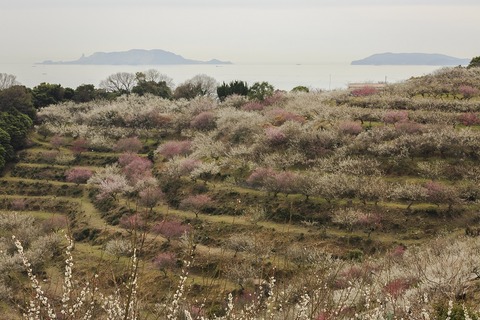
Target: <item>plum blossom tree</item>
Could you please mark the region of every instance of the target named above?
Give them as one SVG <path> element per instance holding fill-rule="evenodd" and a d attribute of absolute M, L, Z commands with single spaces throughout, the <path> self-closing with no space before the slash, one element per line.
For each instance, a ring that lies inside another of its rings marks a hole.
<path fill-rule="evenodd" d="M 129 152 L 136 153 L 140 151 L 143 146 L 142 142 L 137 138 L 139 137 L 132 137 L 128 138 L 123 138 L 117 141 L 117 142 L 113 148 L 114 151 L 119 152 Z"/>
<path fill-rule="evenodd" d="M 171 239 L 177 238 L 178 239 L 186 233 L 190 232 L 191 226 L 187 224 L 183 224 L 181 221 L 175 220 L 163 220 L 156 223 L 151 229 L 152 232 L 164 236 L 169 243 Z"/>
<path fill-rule="evenodd" d="M 160 188 L 155 186 L 148 186 L 139 192 L 139 201 L 141 205 L 148 208 L 151 213 L 153 209 L 157 204 L 160 201 L 164 198 L 164 194 Z"/>
<path fill-rule="evenodd" d="M 133 232 L 143 230 L 147 227 L 147 223 L 141 215 L 137 213 L 136 213 L 132 215 L 124 215 L 120 218 L 119 225 L 130 232 Z"/>
<path fill-rule="evenodd" d="M 290 171 L 282 171 L 274 174 L 273 179 L 267 179 L 265 186 L 266 190 L 273 193 L 275 198 L 279 192 L 283 193 L 287 196 L 297 190 L 298 175 Z"/>
<path fill-rule="evenodd" d="M 273 125 L 277 126 L 281 125 L 287 121 L 292 121 L 302 123 L 304 123 L 306 118 L 298 114 L 279 108 L 275 108 L 267 113 L 267 115 L 271 120 Z"/>
<path fill-rule="evenodd" d="M 156 149 L 156 153 L 161 155 L 165 158 L 169 159 L 174 157 L 175 156 L 184 156 L 188 155 L 191 151 L 191 141 L 185 140 L 181 141 L 168 141 L 161 145 Z"/>
<path fill-rule="evenodd" d="M 57 135 L 54 135 L 50 140 L 50 144 L 57 150 L 65 144 L 65 138 L 61 136 Z"/>
<path fill-rule="evenodd" d="M 389 124 L 394 124 L 398 122 L 404 122 L 408 121 L 409 116 L 407 111 L 403 111 L 391 110 L 389 111 L 388 111 L 384 114 L 382 119 L 384 123 Z"/>
<path fill-rule="evenodd" d="M 358 135 L 363 130 L 361 124 L 353 121 L 344 121 L 339 124 L 339 132 L 349 135 Z"/>
<path fill-rule="evenodd" d="M 361 220 L 365 213 L 355 208 L 339 208 L 341 209 L 334 210 L 331 215 L 332 222 L 340 225 L 346 228 L 347 232 L 352 232 L 356 224 Z"/>
<path fill-rule="evenodd" d="M 476 113 L 470 112 L 466 113 L 462 113 L 458 118 L 458 119 L 463 125 L 468 126 L 476 125 L 480 124 L 480 120 L 479 116 Z"/>
<path fill-rule="evenodd" d="M 87 150 L 88 144 L 87 140 L 81 137 L 79 137 L 72 142 L 71 149 L 72 153 L 76 156 L 80 156 L 81 154 Z"/>
<path fill-rule="evenodd" d="M 152 166 L 152 162 L 144 157 L 134 156 L 129 163 L 126 164 L 122 167 L 122 171 L 125 175 L 129 182 L 130 181 L 132 185 L 136 184 L 139 181 L 152 176 L 151 170 Z"/>
<path fill-rule="evenodd" d="M 410 209 L 414 202 L 425 200 L 427 196 L 427 192 L 425 188 L 419 184 L 411 183 L 398 183 L 392 187 L 389 197 L 392 199 L 397 200 L 404 201 L 408 202 L 407 210 L 411 210 Z"/>
<path fill-rule="evenodd" d="M 118 196 L 125 193 L 130 192 L 132 188 L 129 184 L 127 179 L 124 174 L 122 174 L 119 167 L 115 165 L 111 165 L 101 169 L 96 172 L 87 182 L 88 184 L 97 187 L 99 192 L 96 199 L 103 199 L 110 198 L 115 201 L 118 201 Z"/>
<path fill-rule="evenodd" d="M 357 191 L 356 193 L 359 199 L 366 205 L 366 201 L 373 201 L 377 205 L 379 201 L 382 201 L 388 194 L 389 185 L 379 176 L 367 176 L 365 177 L 361 177 L 359 182 Z"/>
<path fill-rule="evenodd" d="M 351 95 L 357 97 L 363 97 L 373 95 L 377 93 L 378 93 L 378 89 L 370 85 L 371 86 L 367 85 L 360 88 L 353 89 L 351 92 Z"/>
<path fill-rule="evenodd" d="M 190 122 L 190 126 L 194 129 L 201 131 L 208 131 L 214 129 L 216 125 L 215 120 L 215 116 L 213 112 L 208 111 L 204 111 L 194 116 Z"/>
<path fill-rule="evenodd" d="M 220 169 L 218 165 L 216 163 L 212 162 L 200 162 L 190 173 L 190 178 L 191 178 L 195 181 L 196 179 L 200 179 L 206 184 L 208 180 L 212 179 L 214 177 L 220 173 Z"/>
<path fill-rule="evenodd" d="M 314 172 L 307 174 L 298 175 L 298 180 L 296 184 L 297 191 L 301 194 L 305 196 L 305 201 L 308 201 L 310 197 L 319 193 L 319 189 L 318 191 L 319 185 L 317 179 L 318 174 Z"/>
<path fill-rule="evenodd" d="M 260 187 L 264 186 L 267 182 L 267 180 L 271 179 L 275 175 L 275 171 L 271 168 L 267 168 L 259 167 L 254 170 L 249 176 L 246 180 L 247 184 L 251 185 L 253 187 Z"/>
<path fill-rule="evenodd" d="M 187 197 L 182 200 L 181 201 L 179 207 L 183 210 L 190 210 L 194 212 L 197 219 L 199 214 L 199 213 L 209 207 L 213 204 L 213 201 L 209 195 L 205 194 L 200 194 L 196 195 L 192 195 Z"/>
<path fill-rule="evenodd" d="M 176 258 L 174 254 L 170 252 L 162 252 L 157 254 L 153 260 L 153 262 L 154 266 L 164 273 L 164 277 L 167 277 L 167 270 L 171 268 L 175 267 L 176 262 Z"/>
<path fill-rule="evenodd" d="M 261 188 L 272 193 L 275 198 L 280 192 L 285 194 L 287 196 L 292 193 L 297 191 L 297 185 L 300 180 L 301 182 L 299 175 L 290 171 L 285 171 L 277 172 L 270 168 L 260 168 L 255 169 L 250 175 L 247 179 L 246 182 L 252 186 Z"/>
<path fill-rule="evenodd" d="M 461 94 L 463 99 L 471 99 L 471 98 L 479 95 L 480 91 L 479 89 L 468 85 L 463 85 L 458 88 L 459 93 Z"/>
<path fill-rule="evenodd" d="M 273 146 L 278 146 L 283 144 L 288 141 L 287 135 L 279 128 L 277 127 L 267 127 L 265 130 L 265 135 L 268 142 Z"/>
<path fill-rule="evenodd" d="M 66 181 L 75 183 L 78 185 L 82 183 L 86 183 L 90 178 L 93 174 L 92 170 L 86 168 L 78 167 L 65 171 Z"/>
<path fill-rule="evenodd" d="M 438 206 L 441 204 L 448 204 L 448 211 L 451 211 L 453 205 L 459 202 L 459 198 L 457 190 L 453 187 L 445 185 L 435 181 L 430 181 L 425 184 L 426 193 L 427 195 L 426 200 L 435 204 Z"/>

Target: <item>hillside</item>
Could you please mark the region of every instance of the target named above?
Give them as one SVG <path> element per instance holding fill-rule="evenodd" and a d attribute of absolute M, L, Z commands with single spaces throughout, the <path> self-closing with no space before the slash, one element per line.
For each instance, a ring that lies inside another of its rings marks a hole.
<path fill-rule="evenodd" d="M 88 65 L 158 65 L 181 64 L 212 64 L 216 65 L 221 64 L 231 64 L 231 62 L 227 62 L 214 59 L 207 61 L 202 61 L 187 59 L 177 54 L 171 52 L 158 49 L 151 50 L 133 49 L 128 51 L 114 52 L 97 52 L 89 56 L 85 56 L 73 61 L 50 61 L 50 60 L 42 62 L 41 64 L 65 64 Z"/>
<path fill-rule="evenodd" d="M 412 53 L 382 53 L 380 54 L 375 54 L 360 60 L 356 60 L 351 62 L 352 65 L 422 65 L 445 66 L 450 66 L 467 65 L 471 61 L 468 59 L 457 58 L 441 54 Z"/>
<path fill-rule="evenodd" d="M 236 95 L 229 96 L 222 102 L 207 96 L 190 99 L 169 100 L 151 96 L 123 95 L 111 101 L 98 100 L 82 103 L 66 102 L 39 109 L 36 127 L 27 146 L 0 179 L 0 230 L 1 306 L 9 319 L 19 319 L 33 292 L 11 236 L 15 235 L 22 241 L 33 272 L 41 277 L 44 291 L 56 312 L 83 297 L 71 320 L 92 312 L 94 319 L 105 319 L 108 312 L 128 312 L 124 319 L 264 319 L 339 319 L 418 318 L 445 319 L 451 300 L 453 313 L 468 311 L 477 316 L 479 281 L 471 275 L 477 265 L 480 246 L 480 165 L 480 69 L 448 68 L 381 89 L 369 87 L 330 92 L 278 92 L 259 101 Z M 61 289 L 64 284 L 65 261 L 74 261 L 71 300 L 65 299 Z M 68 248 L 62 232 L 72 235 L 76 246 Z M 39 306 L 44 315 L 48 313 L 44 305 Z"/>

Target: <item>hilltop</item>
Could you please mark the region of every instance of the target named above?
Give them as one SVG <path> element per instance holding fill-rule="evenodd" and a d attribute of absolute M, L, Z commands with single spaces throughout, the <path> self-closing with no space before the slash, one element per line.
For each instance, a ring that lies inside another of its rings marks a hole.
<path fill-rule="evenodd" d="M 140 49 L 132 49 L 132 50 L 116 52 L 97 52 L 89 56 L 82 55 L 79 59 L 71 61 L 54 61 L 48 60 L 39 64 L 66 64 L 89 65 L 161 65 L 184 64 L 232 64 L 228 61 L 221 61 L 216 59 L 212 59 L 208 61 L 203 61 L 187 59 L 180 55 L 167 51 L 159 49 L 148 50 Z"/>
<path fill-rule="evenodd" d="M 382 53 L 380 54 L 375 54 L 360 60 L 355 60 L 350 63 L 353 65 L 430 65 L 445 66 L 468 65 L 469 59 L 458 58 L 440 54 L 412 53 Z"/>

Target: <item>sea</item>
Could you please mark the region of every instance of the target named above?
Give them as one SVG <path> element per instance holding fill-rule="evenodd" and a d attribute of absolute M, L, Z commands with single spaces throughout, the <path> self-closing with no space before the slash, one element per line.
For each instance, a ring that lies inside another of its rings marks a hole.
<path fill-rule="evenodd" d="M 370 66 L 343 64 L 284 64 L 280 65 L 268 64 L 198 65 L 86 65 L 54 65 L 32 64 L 0 64 L 0 73 L 12 74 L 17 77 L 17 81 L 26 86 L 32 88 L 41 83 L 60 84 L 64 87 L 75 88 L 83 84 L 92 84 L 98 87 L 99 83 L 110 75 L 119 72 L 139 72 L 151 69 L 155 69 L 173 79 L 174 84 L 178 85 L 198 74 L 205 74 L 216 79 L 219 83 L 237 80 L 245 81 L 250 85 L 256 82 L 266 81 L 273 85 L 276 89 L 288 91 L 297 86 L 305 86 L 313 90 L 331 90 L 347 88 L 350 83 L 397 83 L 411 78 L 428 74 L 443 67 L 441 66 Z"/>

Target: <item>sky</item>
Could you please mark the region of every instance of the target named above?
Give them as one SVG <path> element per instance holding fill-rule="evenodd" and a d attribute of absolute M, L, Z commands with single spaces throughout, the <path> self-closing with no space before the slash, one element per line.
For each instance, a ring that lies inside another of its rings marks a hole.
<path fill-rule="evenodd" d="M 407 52 L 440 53 L 462 58 L 469 58 L 480 55 L 480 44 L 477 37 L 480 32 L 480 0 L 475 0 L 0 0 L 0 19 L 3 27 L 0 36 L 0 63 L 32 63 L 47 60 L 61 61 L 76 60 L 83 54 L 88 56 L 96 52 L 125 51 L 131 49 L 161 49 L 173 52 L 190 59 L 207 60 L 214 58 L 239 64 L 312 64 L 345 63 L 383 52 Z"/>

